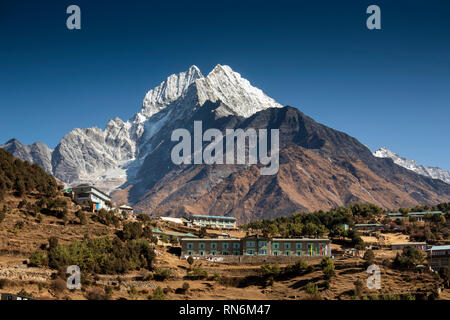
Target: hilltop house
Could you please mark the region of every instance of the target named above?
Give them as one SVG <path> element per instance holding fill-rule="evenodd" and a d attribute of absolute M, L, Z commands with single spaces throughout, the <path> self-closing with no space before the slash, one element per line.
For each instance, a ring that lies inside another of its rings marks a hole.
<path fill-rule="evenodd" d="M 88 206 L 92 205 L 92 210 L 97 211 L 103 209 L 110 210 L 112 205 L 111 204 L 111 200 L 110 196 L 105 193 L 97 188 L 86 184 L 84 184 L 71 188 L 71 191 L 73 196 L 73 200 L 78 204 L 82 206 Z"/>
<path fill-rule="evenodd" d="M 439 246 L 434 246 L 429 250 L 428 261 L 428 262 L 430 266 L 433 270 L 439 270 L 442 268 L 449 267 L 450 265 L 450 245 L 443 245 Z"/>
<path fill-rule="evenodd" d="M 402 250 L 409 247 L 411 248 L 415 248 L 419 250 L 426 250 L 427 248 L 427 243 L 425 242 L 408 242 L 404 243 L 392 243 L 391 245 L 391 249 L 394 250 Z"/>

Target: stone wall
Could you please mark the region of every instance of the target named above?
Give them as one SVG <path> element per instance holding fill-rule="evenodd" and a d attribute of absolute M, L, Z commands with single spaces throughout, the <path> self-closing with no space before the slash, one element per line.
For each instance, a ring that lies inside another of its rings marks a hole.
<path fill-rule="evenodd" d="M 194 260 L 207 260 L 212 262 L 228 264 L 238 264 L 259 265 L 268 263 L 271 264 L 275 263 L 284 264 L 291 264 L 297 262 L 301 258 L 306 261 L 315 260 L 320 260 L 326 256 L 294 256 L 296 255 L 288 256 L 264 256 L 230 255 L 227 256 L 194 256 Z M 181 260 L 187 258 L 187 256 L 181 256 Z"/>

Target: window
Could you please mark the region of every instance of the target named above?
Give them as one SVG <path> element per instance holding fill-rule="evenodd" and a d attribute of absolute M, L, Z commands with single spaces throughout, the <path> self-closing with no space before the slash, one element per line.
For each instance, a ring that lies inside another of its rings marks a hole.
<path fill-rule="evenodd" d="M 285 243 L 285 249 L 290 249 L 291 248 L 291 244 L 289 243 Z"/>
<path fill-rule="evenodd" d="M 267 245 L 267 241 L 259 241 L 258 246 L 261 247 L 266 247 Z"/>
<path fill-rule="evenodd" d="M 267 255 L 267 250 L 265 249 L 260 249 L 259 251 L 259 255 Z"/>
<path fill-rule="evenodd" d="M 279 249 L 279 243 L 273 243 L 272 245 L 273 249 Z"/>
<path fill-rule="evenodd" d="M 240 247 L 240 243 L 233 243 L 233 248 L 235 249 L 239 249 Z"/>
<path fill-rule="evenodd" d="M 229 255 L 229 253 L 226 249 L 225 251 L 222 251 L 222 255 Z"/>
<path fill-rule="evenodd" d="M 213 249 L 217 249 L 217 243 L 211 243 L 210 248 Z"/>
<path fill-rule="evenodd" d="M 187 245 L 187 249 L 193 249 L 193 243 L 188 243 Z"/>
<path fill-rule="evenodd" d="M 187 255 L 193 255 L 194 254 L 192 250 L 188 250 L 190 251 L 187 251 Z"/>
<path fill-rule="evenodd" d="M 286 250 L 285 252 L 285 256 L 290 256 L 290 251 Z"/>
<path fill-rule="evenodd" d="M 307 244 L 307 250 L 308 248 L 307 253 L 307 255 L 311 256 L 313 255 L 312 252 L 312 246 L 314 246 L 310 243 Z"/>
<path fill-rule="evenodd" d="M 302 256 L 302 251 L 301 250 L 297 250 L 296 253 L 297 256 Z"/>
<path fill-rule="evenodd" d="M 274 257 L 275 256 L 279 256 L 280 255 L 280 251 L 276 251 L 278 250 L 274 251 L 273 252 Z"/>
<path fill-rule="evenodd" d="M 199 243 L 199 249 L 205 249 L 205 243 Z"/>
<path fill-rule="evenodd" d="M 205 251 L 203 250 L 199 250 L 199 255 L 203 256 L 204 254 L 205 256 Z"/>
<path fill-rule="evenodd" d="M 247 249 L 246 252 L 247 255 L 254 255 L 255 252 L 254 249 Z"/>
<path fill-rule="evenodd" d="M 302 243 L 296 243 L 296 248 L 297 250 L 301 250 L 302 248 Z"/>
<path fill-rule="evenodd" d="M 210 255 L 215 255 L 218 253 L 214 250 L 211 250 L 210 253 Z"/>
<path fill-rule="evenodd" d="M 240 255 L 240 252 L 238 251 L 233 251 L 233 255 Z"/>
<path fill-rule="evenodd" d="M 246 244 L 247 247 L 255 247 L 255 241 L 247 241 Z"/>
<path fill-rule="evenodd" d="M 229 244 L 227 243 L 222 243 L 222 249 L 228 249 L 229 248 Z"/>

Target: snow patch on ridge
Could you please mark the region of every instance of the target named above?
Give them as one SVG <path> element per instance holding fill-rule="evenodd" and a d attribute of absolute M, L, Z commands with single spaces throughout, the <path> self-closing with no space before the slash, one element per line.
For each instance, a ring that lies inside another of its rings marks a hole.
<path fill-rule="evenodd" d="M 402 157 L 385 147 L 382 147 L 378 149 L 372 154 L 376 157 L 383 158 L 389 158 L 393 160 L 396 164 L 401 166 L 407 169 L 415 172 L 421 175 L 435 179 L 439 179 L 449 184 L 450 184 L 450 172 L 442 169 L 438 167 L 434 167 L 424 166 L 419 164 L 413 160 L 409 160 L 403 157 Z"/>

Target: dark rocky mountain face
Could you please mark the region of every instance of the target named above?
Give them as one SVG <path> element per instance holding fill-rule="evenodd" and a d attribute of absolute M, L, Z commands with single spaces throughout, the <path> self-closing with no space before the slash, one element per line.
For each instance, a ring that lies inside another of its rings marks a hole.
<path fill-rule="evenodd" d="M 354 202 L 371 202 L 387 208 L 393 208 L 421 203 L 434 203 L 450 200 L 450 186 L 442 181 L 426 178 L 394 164 L 391 159 L 375 158 L 369 149 L 352 137 L 318 123 L 292 107 L 272 108 L 261 111 L 248 118 L 233 116 L 217 118 L 217 114 L 223 105 L 218 102 L 206 104 L 185 118 L 166 127 L 153 137 L 151 143 L 158 144 L 145 159 L 137 175 L 139 182 L 116 194 L 118 198 L 127 198 L 139 211 L 156 215 L 181 215 L 187 212 L 207 214 L 236 216 L 241 222 L 290 214 L 298 210 L 311 211 L 344 205 Z M 203 131 L 214 127 L 224 132 L 226 128 L 258 129 L 280 129 L 280 169 L 276 175 L 262 177 L 257 165 L 174 165 L 170 159 L 171 150 L 176 143 L 169 138 L 175 128 L 187 128 L 193 135 L 193 123 L 199 119 L 203 122 Z"/>

